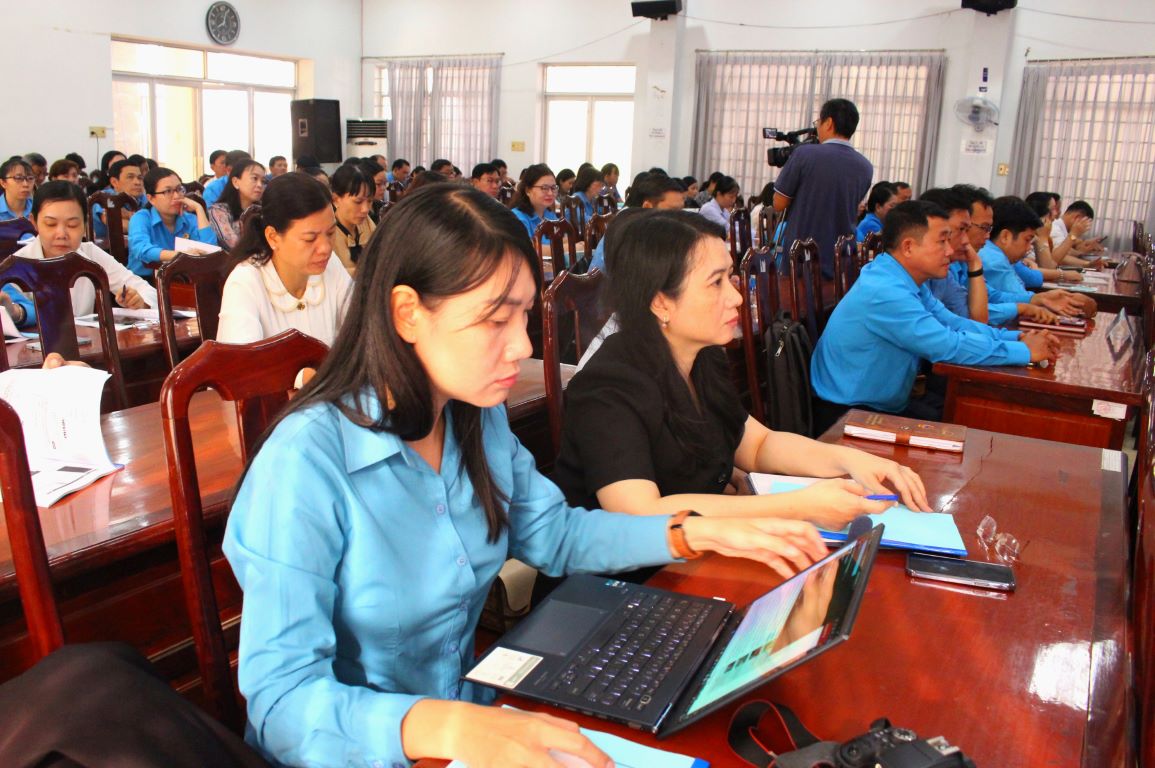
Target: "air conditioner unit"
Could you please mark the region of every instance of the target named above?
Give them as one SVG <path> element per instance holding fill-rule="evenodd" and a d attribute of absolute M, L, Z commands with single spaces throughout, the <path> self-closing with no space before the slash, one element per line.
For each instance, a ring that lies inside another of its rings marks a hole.
<path fill-rule="evenodd" d="M 387 147 L 388 133 L 388 120 L 369 119 L 347 119 L 346 124 L 346 157 L 368 157 L 379 154 L 388 157 Z"/>

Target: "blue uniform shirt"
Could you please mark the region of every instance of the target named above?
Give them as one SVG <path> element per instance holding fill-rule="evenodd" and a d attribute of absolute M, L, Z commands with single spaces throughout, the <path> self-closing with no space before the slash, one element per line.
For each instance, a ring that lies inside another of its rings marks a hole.
<path fill-rule="evenodd" d="M 5 284 L 2 288 L 3 292 L 17 305 L 23 308 L 25 313 L 24 319 L 16 327 L 23 329 L 36 327 L 36 314 L 34 304 L 29 298 L 22 293 L 18 287 L 12 284 Z"/>
<path fill-rule="evenodd" d="M 186 211 L 176 218 L 174 229 L 170 231 L 155 208 L 149 207 L 137 213 L 130 219 L 128 239 L 129 251 L 127 267 L 136 274 L 143 277 L 151 277 L 154 271 L 145 264 L 161 261 L 161 250 L 174 250 L 176 237 L 180 237 L 206 243 L 217 244 L 217 238 L 211 227 L 197 228 L 197 216 Z"/>
<path fill-rule="evenodd" d="M 106 222 L 100 218 L 105 211 L 101 204 L 97 203 L 92 205 L 93 228 L 94 239 L 104 239 L 108 237 L 108 230 Z M 147 194 L 142 194 L 136 199 L 139 205 L 139 209 L 144 209 L 147 205 Z M 100 191 L 111 194 L 115 194 L 115 190 L 109 186 Z"/>
<path fill-rule="evenodd" d="M 496 694 L 458 679 L 474 661 L 474 631 L 489 588 L 508 557 L 518 558 L 551 574 L 610 571 L 671 562 L 664 533 L 669 517 L 619 514 L 568 507 L 559 488 L 536 471 L 534 459 L 511 432 L 504 406 L 483 411 L 483 447 L 495 482 L 508 495 L 510 526 L 492 543 L 450 422 L 447 426 L 441 472 L 436 472 L 395 435 L 354 425 L 329 404 L 293 414 L 281 422 L 256 456 L 237 495 L 226 529 L 224 551 L 245 594 L 240 643 L 239 685 L 247 700 L 250 741 L 279 763 L 316 766 L 410 765 L 401 744 L 401 721 L 422 696 L 490 703 Z"/>
<path fill-rule="evenodd" d="M 1019 277 L 1027 289 L 1038 288 L 1042 286 L 1044 279 L 1041 270 L 1031 268 L 1020 261 L 1012 265 L 1013 270 Z"/>
<path fill-rule="evenodd" d="M 811 373 L 814 392 L 827 401 L 848 405 L 866 405 L 877 410 L 895 413 L 905 410 L 921 359 L 983 365 L 1026 365 L 1030 359 L 1029 349 L 1018 340 L 1019 332 L 993 328 L 953 314 L 932 295 L 927 285 L 918 286 L 908 272 L 887 252 L 865 266 L 851 290 L 836 306 L 814 352 Z"/>
<path fill-rule="evenodd" d="M 701 207 L 699 211 L 703 217 L 721 226 L 728 234 L 731 215 L 729 210 L 722 209 L 715 197 Z"/>
<path fill-rule="evenodd" d="M 997 302 L 1010 301 L 1029 303 L 1032 295 L 1026 288 L 1022 280 L 1016 273 L 1004 252 L 992 241 L 988 241 L 978 253 L 983 262 L 984 276 L 987 283 L 991 301 Z"/>
<path fill-rule="evenodd" d="M 5 195 L 0 191 L 0 221 L 14 220 L 18 218 L 30 218 L 32 206 L 32 198 L 30 197 L 26 202 L 22 212 L 15 212 L 11 210 Z"/>
<path fill-rule="evenodd" d="M 875 214 L 869 211 L 858 224 L 855 231 L 857 242 L 862 243 L 867 235 L 877 232 L 881 232 L 883 225 L 881 219 Z"/>
<path fill-rule="evenodd" d="M 229 179 L 228 175 L 220 177 L 214 178 L 205 185 L 202 195 L 206 209 L 217 202 L 222 194 Z"/>
<path fill-rule="evenodd" d="M 588 269 L 591 273 L 594 269 L 598 269 L 604 272 L 606 271 L 605 262 L 605 237 L 603 236 L 595 247 Z"/>
<path fill-rule="evenodd" d="M 968 298 L 969 290 L 968 266 L 966 262 L 952 262 L 947 277 L 940 279 L 932 279 L 927 282 L 933 296 L 943 303 L 945 307 L 953 313 L 965 318 L 970 318 Z M 998 303 L 990 301 L 990 290 L 988 286 L 988 303 L 989 325 L 1005 325 L 1018 317 L 1018 307 L 1016 302 L 1004 302 Z"/>
<path fill-rule="evenodd" d="M 541 224 L 543 220 L 557 220 L 558 218 L 552 209 L 546 209 L 543 216 L 537 216 L 531 213 L 526 213 L 519 208 L 515 207 L 511 209 L 514 214 L 523 224 L 526 228 L 532 242 L 537 227 Z M 543 243 L 549 242 L 547 238 L 543 238 Z"/>

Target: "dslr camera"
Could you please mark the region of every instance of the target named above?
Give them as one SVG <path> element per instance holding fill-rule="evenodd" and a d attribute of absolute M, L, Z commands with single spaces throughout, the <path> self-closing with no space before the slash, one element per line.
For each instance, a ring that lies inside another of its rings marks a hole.
<path fill-rule="evenodd" d="M 814 144 L 819 143 L 816 134 L 818 129 L 811 127 L 789 132 L 783 132 L 773 128 L 763 128 L 763 139 L 786 142 L 787 146 L 781 147 L 772 147 L 767 149 L 767 162 L 772 167 L 783 167 L 797 146 L 804 144 Z"/>
<path fill-rule="evenodd" d="M 952 746 L 941 736 L 925 740 L 909 729 L 892 727 L 888 720 L 875 721 L 869 732 L 841 744 L 834 742 L 819 742 L 799 750 L 779 755 L 774 768 L 975 768 L 974 762 L 965 756 L 959 748 Z"/>

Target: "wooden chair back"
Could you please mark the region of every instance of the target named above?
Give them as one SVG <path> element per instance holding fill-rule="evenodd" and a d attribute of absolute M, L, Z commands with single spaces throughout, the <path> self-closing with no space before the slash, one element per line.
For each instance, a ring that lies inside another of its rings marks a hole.
<path fill-rule="evenodd" d="M 756 226 L 758 247 L 765 247 L 773 245 L 774 237 L 780 223 L 781 223 L 784 213 L 773 209 L 772 205 L 764 205 L 759 213 Z"/>
<path fill-rule="evenodd" d="M 614 214 L 618 209 L 617 204 L 612 195 L 607 192 L 603 191 L 592 200 L 594 215 Z"/>
<path fill-rule="evenodd" d="M 881 249 L 881 233 L 875 232 L 867 235 L 858 247 L 857 261 L 857 265 L 859 269 L 872 261 L 877 256 Z"/>
<path fill-rule="evenodd" d="M 29 219 L 20 218 L 11 220 L 0 222 L 0 260 L 14 253 L 25 245 L 19 240 L 28 235 L 36 235 L 37 231 L 33 223 Z"/>
<path fill-rule="evenodd" d="M 573 227 L 578 237 L 584 238 L 586 229 L 586 218 L 585 207 L 581 199 L 575 196 L 571 196 L 566 198 L 563 204 L 561 217 L 569 221 Z"/>
<path fill-rule="evenodd" d="M 1132 249 L 1134 251 L 1142 253 L 1145 246 L 1146 235 L 1144 221 L 1133 220 Z"/>
<path fill-rule="evenodd" d="M 604 236 L 609 224 L 613 219 L 617 211 L 606 213 L 598 213 L 593 216 L 587 224 L 585 241 L 586 255 L 587 259 L 591 259 L 593 255 L 593 251 Z"/>
<path fill-rule="evenodd" d="M 744 300 L 740 308 L 740 318 L 742 333 L 742 348 L 746 366 L 747 386 L 751 403 L 751 414 L 757 420 L 765 424 L 765 363 L 766 359 L 764 335 L 780 309 L 779 282 L 774 250 L 769 246 L 748 250 L 740 263 L 738 271 Z"/>
<path fill-rule="evenodd" d="M 560 271 L 545 292 L 543 300 L 543 363 L 550 436 L 554 457 L 560 450 L 564 391 L 561 381 L 560 367 L 563 353 L 569 346 L 569 339 L 563 340 L 563 314 L 572 315 L 572 322 L 566 324 L 565 331 L 572 331 L 574 362 L 581 358 L 589 344 L 605 324 L 609 314 L 602 299 L 605 282 L 603 273 L 597 269 L 587 274 L 575 274 L 566 270 Z"/>
<path fill-rule="evenodd" d="M 836 303 L 843 298 L 857 279 L 859 273 L 858 258 L 858 246 L 854 233 L 837 237 L 834 248 L 834 298 Z"/>
<path fill-rule="evenodd" d="M 107 251 L 122 264 L 127 265 L 128 255 L 126 236 L 123 219 L 120 213 L 121 209 L 136 211 L 140 208 L 139 201 L 126 193 L 115 193 L 98 192 L 88 198 L 88 237 L 95 242 L 92 206 L 99 203 L 104 209 L 106 226 L 108 234 Z"/>
<path fill-rule="evenodd" d="M 548 239 L 551 257 L 552 274 L 556 276 L 560 274 L 562 270 L 571 270 L 577 260 L 576 242 L 579 236 L 570 222 L 564 219 L 556 220 L 543 220 L 535 230 L 533 241 L 544 274 L 546 274 L 543 241 Z"/>
<path fill-rule="evenodd" d="M 183 184 L 185 188 L 186 194 L 196 194 L 203 195 L 204 189 L 204 184 L 199 181 L 190 181 Z"/>
<path fill-rule="evenodd" d="M 174 283 L 181 283 L 191 286 L 197 313 L 197 322 L 202 342 L 215 339 L 218 327 L 224 284 L 236 261 L 226 250 L 211 254 L 199 255 L 181 253 L 159 266 L 156 276 L 162 345 L 170 369 L 176 366 L 180 357 L 176 337 L 172 290 Z"/>
<path fill-rule="evenodd" d="M 247 462 L 257 439 L 285 405 L 299 370 L 319 366 L 328 351 L 323 343 L 292 329 L 271 338 L 244 345 L 229 345 L 209 340 L 173 369 L 162 386 L 160 402 L 178 553 L 182 580 L 206 700 L 216 717 L 239 731 L 244 722 L 233 681 L 210 564 L 204 528 L 203 510 L 189 418 L 190 401 L 195 393 L 211 386 L 223 399 L 236 403 L 241 441 L 242 461 Z"/>
<path fill-rule="evenodd" d="M 822 327 L 822 273 L 818 247 L 813 237 L 802 240 L 797 240 L 791 245 L 788 255 L 790 267 L 790 292 L 792 313 L 795 320 L 804 324 L 812 344 L 816 343 Z"/>
<path fill-rule="evenodd" d="M 7 402 L 0 400 L 0 493 L 3 497 L 3 509 L 17 584 L 29 634 L 38 661 L 64 644 L 63 626 L 51 578 L 48 555 L 34 494 L 21 422 L 15 411 Z"/>
<path fill-rule="evenodd" d="M 729 221 L 728 242 L 733 263 L 736 273 L 742 257 L 752 248 L 750 211 L 743 207 L 736 206 L 731 214 Z"/>
<path fill-rule="evenodd" d="M 243 238 L 245 233 L 253 220 L 256 216 L 260 215 L 261 209 L 260 203 L 254 203 L 244 210 L 241 214 L 239 223 L 240 227 L 239 237 Z"/>
<path fill-rule="evenodd" d="M 515 191 L 515 186 L 507 184 L 502 184 L 499 188 L 497 198 L 499 202 L 507 207 L 512 207 Z"/>
<path fill-rule="evenodd" d="M 127 408 L 127 398 L 112 309 L 112 299 L 105 270 L 76 252 L 61 257 L 49 259 L 34 259 L 12 256 L 0 263 L 0 284 L 13 283 L 33 295 L 42 353 L 58 352 L 67 360 L 79 360 L 80 354 L 70 290 L 78 279 L 91 280 L 95 293 L 95 311 L 99 324 L 105 364 L 111 378 L 113 409 Z"/>

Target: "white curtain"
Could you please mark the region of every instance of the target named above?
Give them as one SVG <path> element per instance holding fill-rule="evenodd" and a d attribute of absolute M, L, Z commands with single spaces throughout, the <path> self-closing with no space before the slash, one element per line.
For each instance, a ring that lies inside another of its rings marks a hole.
<path fill-rule="evenodd" d="M 1023 197 L 1033 191 L 1059 192 L 1065 206 L 1077 199 L 1086 200 L 1096 210 L 1094 233 L 1109 236 L 1109 248 L 1130 250 L 1132 221 L 1144 221 L 1149 231 L 1155 224 L 1155 112 L 1155 59 L 1133 59 L 1032 62 L 1026 66 L 1013 144 L 1009 192 Z"/>
<path fill-rule="evenodd" d="M 395 59 L 384 59 L 381 63 L 388 73 L 388 97 L 392 118 L 390 126 L 390 154 L 392 158 L 405 158 L 415 165 L 427 165 L 437 158 L 446 158 L 468 173 L 474 164 L 491 159 L 496 155 L 497 124 L 502 55 Z"/>
<path fill-rule="evenodd" d="M 745 194 L 755 194 L 778 173 L 766 163 L 766 148 L 783 145 L 762 140 L 762 127 L 791 131 L 811 126 L 825 100 L 844 97 L 854 101 L 860 113 L 860 124 L 851 142 L 875 165 L 875 180 L 906 181 L 919 190 L 930 186 L 940 118 L 945 59 L 941 52 L 699 52 L 697 62 L 697 98 L 691 167 L 702 177 L 718 169 L 737 178 Z"/>

